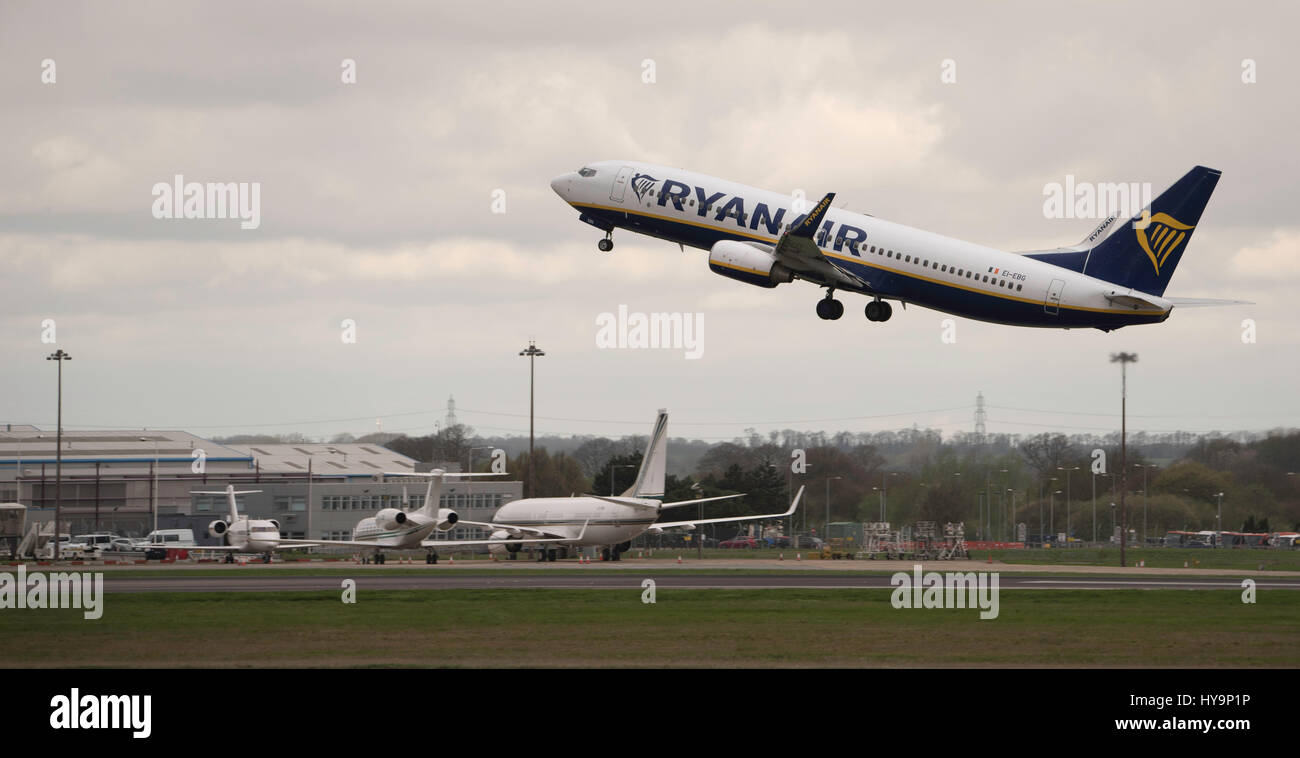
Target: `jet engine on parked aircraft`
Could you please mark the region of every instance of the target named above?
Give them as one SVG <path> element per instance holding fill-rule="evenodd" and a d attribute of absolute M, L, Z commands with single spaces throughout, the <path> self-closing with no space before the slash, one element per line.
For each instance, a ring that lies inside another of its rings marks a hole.
<path fill-rule="evenodd" d="M 445 531 L 450 529 L 455 526 L 459 519 L 458 515 L 454 510 L 443 508 L 438 509 L 438 517 L 437 529 L 441 531 Z"/>
<path fill-rule="evenodd" d="M 709 266 L 712 271 L 723 276 L 754 285 L 767 288 L 773 288 L 779 284 L 793 282 L 794 274 L 790 269 L 778 262 L 774 256 L 764 248 L 748 243 L 730 240 L 724 240 L 712 245 L 709 256 Z"/>
<path fill-rule="evenodd" d="M 406 513 L 397 509 L 391 508 L 387 508 L 378 512 L 375 517 L 376 524 L 385 529 L 395 529 L 409 521 Z"/>
<path fill-rule="evenodd" d="M 215 520 L 208 525 L 208 532 L 209 536 L 222 536 L 228 529 L 228 525 L 225 521 L 219 520 Z"/>
<path fill-rule="evenodd" d="M 518 541 L 510 541 L 511 533 L 505 530 L 497 530 L 492 533 L 489 539 L 495 541 L 499 541 L 499 544 L 493 544 L 489 546 L 489 550 L 493 555 L 502 556 L 508 553 L 517 553 L 521 547 Z"/>

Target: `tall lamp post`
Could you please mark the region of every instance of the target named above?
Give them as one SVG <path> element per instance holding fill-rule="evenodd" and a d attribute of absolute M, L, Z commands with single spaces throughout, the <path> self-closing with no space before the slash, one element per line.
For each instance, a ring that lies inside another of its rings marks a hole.
<path fill-rule="evenodd" d="M 58 363 L 57 384 L 56 459 L 56 509 L 54 541 L 54 560 L 60 560 L 60 552 L 59 537 L 61 533 L 61 456 L 62 451 L 61 436 L 62 432 L 61 417 L 61 387 L 62 365 L 64 361 L 71 360 L 71 356 L 61 349 L 47 356 L 47 360 L 53 360 Z"/>
<path fill-rule="evenodd" d="M 1121 559 L 1121 567 L 1126 566 L 1127 518 L 1127 512 L 1125 495 L 1127 488 L 1126 427 L 1126 368 L 1129 363 L 1137 362 L 1138 358 L 1136 353 L 1119 352 L 1110 355 L 1110 363 L 1120 363 L 1122 379 L 1121 428 L 1121 454 L 1120 509 L 1121 533 L 1120 537 Z"/>
<path fill-rule="evenodd" d="M 159 463 L 159 454 L 158 449 L 157 440 L 155 437 L 154 441 L 155 454 L 151 474 L 151 506 L 153 526 L 153 531 L 156 537 L 158 526 L 157 490 L 158 486 L 158 478 L 157 471 Z M 147 437 L 142 436 L 137 439 L 144 442 L 150 441 Z"/>
<path fill-rule="evenodd" d="M 827 545 L 830 537 L 829 533 L 830 513 L 829 486 L 830 480 L 838 480 L 844 478 L 841 476 L 835 476 L 833 477 L 826 477 L 825 483 L 826 524 L 824 530 L 823 538 Z"/>
<path fill-rule="evenodd" d="M 1151 468 L 1157 468 L 1157 464 L 1135 464 L 1135 466 L 1143 470 L 1143 490 L 1144 500 L 1143 527 L 1142 538 L 1144 547 L 1148 546 L 1147 522 L 1147 518 L 1149 499 L 1147 480 L 1147 470 Z"/>
<path fill-rule="evenodd" d="M 620 468 L 635 468 L 636 466 L 632 464 L 611 465 L 610 480 L 611 480 L 610 485 L 611 489 L 610 494 L 612 496 L 616 495 L 615 479 L 616 475 L 616 470 Z"/>
<path fill-rule="evenodd" d="M 1067 542 L 1069 541 L 1070 533 L 1070 511 L 1071 489 L 1071 471 L 1080 469 L 1078 466 L 1068 467 L 1059 467 L 1058 465 L 1057 469 L 1067 472 L 1066 507 L 1067 522 L 1066 529 Z"/>
<path fill-rule="evenodd" d="M 1222 548 L 1222 499 L 1224 495 L 1223 491 L 1215 494 L 1218 502 L 1216 521 L 1217 522 L 1216 535 L 1216 548 Z"/>
<path fill-rule="evenodd" d="M 1062 494 L 1062 490 L 1056 490 L 1049 494 L 1049 526 L 1052 530 L 1053 542 L 1055 542 L 1054 519 L 1054 498 L 1055 494 Z"/>
<path fill-rule="evenodd" d="M 529 458 L 527 490 L 525 497 L 533 497 L 534 458 L 534 376 L 534 368 L 535 358 L 544 356 L 545 352 L 535 347 L 534 341 L 530 340 L 528 348 L 520 352 L 519 355 L 528 357 L 530 366 L 530 427 Z"/>

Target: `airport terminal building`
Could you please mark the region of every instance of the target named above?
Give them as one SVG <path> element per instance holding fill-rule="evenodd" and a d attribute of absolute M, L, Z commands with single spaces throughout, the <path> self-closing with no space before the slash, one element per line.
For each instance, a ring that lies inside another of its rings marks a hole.
<path fill-rule="evenodd" d="M 192 528 L 199 543 L 218 543 L 205 535 L 208 523 L 228 516 L 226 496 L 193 493 L 222 490 L 230 483 L 241 489 L 262 491 L 237 497 L 241 515 L 277 520 L 286 539 L 349 539 L 357 522 L 385 508 L 420 508 L 424 502 L 427 478 L 385 476 L 385 472 L 425 472 L 434 467 L 377 445 L 363 443 L 222 445 L 186 432 L 150 430 L 64 430 L 61 483 L 56 487 L 56 433 L 29 426 L 0 426 L 0 502 L 17 502 L 28 506 L 27 523 L 53 521 L 56 498 L 60 501 L 64 533 L 112 532 L 127 537 L 143 536 L 154 529 Z M 453 508 L 466 520 L 489 522 L 503 504 L 522 497 L 521 481 L 445 482 L 441 507 Z M 486 538 L 481 530 L 466 527 L 451 531 L 449 539 Z M 441 469 L 460 471 L 459 464 L 438 464 Z"/>

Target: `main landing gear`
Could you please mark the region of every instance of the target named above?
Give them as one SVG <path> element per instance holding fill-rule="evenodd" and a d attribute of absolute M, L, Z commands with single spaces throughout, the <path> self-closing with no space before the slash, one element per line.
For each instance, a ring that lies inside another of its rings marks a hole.
<path fill-rule="evenodd" d="M 377 551 L 373 556 L 368 559 L 363 556 L 362 560 L 363 564 L 369 563 L 376 565 L 383 565 L 385 562 L 385 555 Z"/>
<path fill-rule="evenodd" d="M 436 551 L 432 550 L 426 554 L 426 564 L 436 565 L 438 562 L 438 555 Z"/>
<path fill-rule="evenodd" d="M 602 252 L 610 252 L 613 248 L 612 235 L 612 231 L 606 233 L 606 237 L 598 242 L 598 249 Z"/>
<path fill-rule="evenodd" d="M 843 303 L 833 298 L 833 290 L 828 289 L 825 297 L 817 303 L 816 312 L 819 317 L 824 320 L 834 320 L 838 319 L 843 315 L 844 309 Z"/>
<path fill-rule="evenodd" d="M 557 560 L 558 556 L 558 551 L 554 549 L 542 549 L 537 552 L 537 562 L 553 562 Z"/>
<path fill-rule="evenodd" d="M 870 321 L 877 322 L 883 322 L 888 320 L 892 315 L 892 306 L 886 301 L 877 299 L 866 304 L 865 311 L 866 318 Z"/>

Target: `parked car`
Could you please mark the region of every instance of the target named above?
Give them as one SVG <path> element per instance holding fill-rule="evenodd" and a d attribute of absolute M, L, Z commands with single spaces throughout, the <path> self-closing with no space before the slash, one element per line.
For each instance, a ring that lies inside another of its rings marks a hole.
<path fill-rule="evenodd" d="M 759 540 L 752 537 L 739 536 L 734 538 L 720 542 L 718 547 L 727 549 L 748 548 L 755 548 L 759 547 Z"/>
<path fill-rule="evenodd" d="M 795 539 L 795 547 L 798 549 L 820 550 L 824 544 L 823 540 L 815 536 L 809 535 L 798 535 Z"/>

